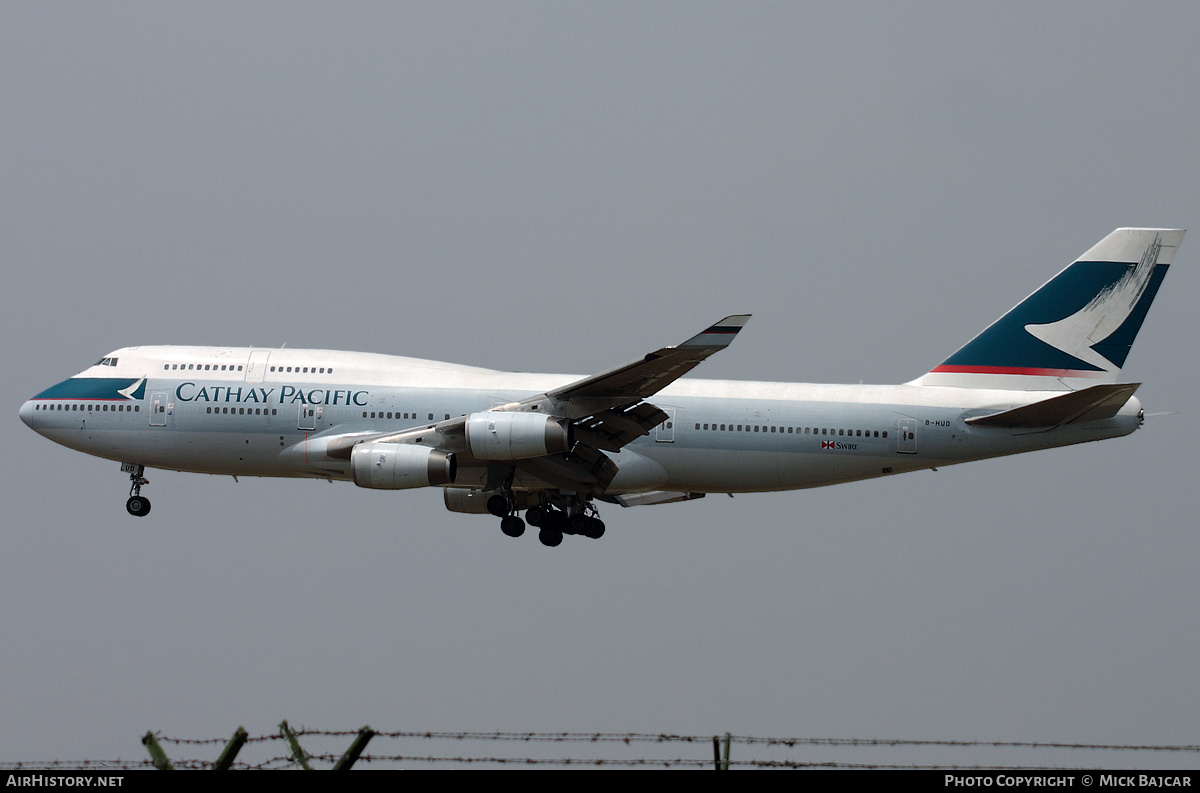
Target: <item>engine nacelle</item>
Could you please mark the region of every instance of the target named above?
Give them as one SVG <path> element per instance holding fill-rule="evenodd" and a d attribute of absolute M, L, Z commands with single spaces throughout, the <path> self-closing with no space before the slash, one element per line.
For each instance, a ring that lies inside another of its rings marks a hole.
<path fill-rule="evenodd" d="M 475 489 L 451 488 L 444 488 L 444 502 L 447 510 L 454 512 L 473 514 L 488 514 L 487 501 L 491 494 Z"/>
<path fill-rule="evenodd" d="M 493 460 L 516 460 L 566 452 L 571 449 L 573 442 L 570 422 L 564 419 L 531 412 L 482 412 L 469 415 L 466 424 L 466 440 L 470 454 L 478 459 Z"/>
<path fill-rule="evenodd" d="M 453 453 L 422 446 L 381 442 L 365 442 L 354 446 L 350 457 L 352 478 L 355 484 L 361 487 L 377 489 L 399 489 L 450 484 L 455 480 L 457 464 Z"/>

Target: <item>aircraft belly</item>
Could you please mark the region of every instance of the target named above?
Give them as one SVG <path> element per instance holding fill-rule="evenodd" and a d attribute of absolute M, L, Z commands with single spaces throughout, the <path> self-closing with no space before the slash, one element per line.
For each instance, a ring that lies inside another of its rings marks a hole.
<path fill-rule="evenodd" d="M 279 437 L 260 434 L 212 432 L 195 432 L 154 428 L 141 430 L 78 430 L 48 434 L 51 439 L 66 446 L 98 457 L 125 462 L 135 462 L 152 468 L 214 474 L 270 476 L 296 476 L 279 464 Z"/>
<path fill-rule="evenodd" d="M 884 469 L 890 466 L 897 472 L 910 469 L 914 460 L 898 460 L 891 456 L 832 452 L 816 453 L 789 451 L 772 452 L 749 450 L 675 450 L 658 458 L 668 472 L 670 478 L 660 489 L 687 492 L 756 492 L 801 489 L 854 481 L 885 475 Z"/>

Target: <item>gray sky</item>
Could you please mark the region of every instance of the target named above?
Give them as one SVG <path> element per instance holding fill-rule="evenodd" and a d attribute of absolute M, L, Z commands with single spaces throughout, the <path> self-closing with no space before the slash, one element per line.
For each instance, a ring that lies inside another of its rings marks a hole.
<path fill-rule="evenodd" d="M 141 758 L 144 731 L 196 738 L 273 732 L 280 719 L 321 729 L 625 732 L 1138 744 L 1195 743 L 1200 488 L 1196 488 L 1198 239 L 1186 239 L 1125 368 L 1149 411 L 1175 411 L 1125 439 L 819 490 L 603 511 L 609 533 L 599 542 L 570 537 L 558 550 L 503 537 L 492 518 L 445 512 L 439 491 L 369 492 L 350 485 L 149 472 L 152 515 L 133 520 L 123 510 L 129 482 L 116 465 L 53 445 L 19 423 L 20 402 L 121 346 L 140 344 L 282 345 L 397 353 L 502 369 L 588 373 L 623 363 L 738 311 L 755 315 L 733 346 L 699 368 L 699 377 L 818 382 L 901 382 L 919 376 L 1118 225 L 1196 228 L 1200 8 L 1193 3 L 430 3 L 0 3 L 0 327 L 4 333 L 5 548 L 0 564 L 0 760 Z M 847 761 L 1195 766 L 1195 755 L 896 753 L 839 753 Z M 482 746 L 481 753 L 567 755 L 567 748 Z M 833 751 L 796 750 L 771 756 L 823 760 Z"/>

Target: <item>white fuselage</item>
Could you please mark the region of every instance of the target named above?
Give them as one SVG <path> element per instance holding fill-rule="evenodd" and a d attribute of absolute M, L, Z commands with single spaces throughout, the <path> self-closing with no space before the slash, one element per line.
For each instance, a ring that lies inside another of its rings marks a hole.
<path fill-rule="evenodd" d="M 160 346 L 127 348 L 110 353 L 108 364 L 93 366 L 23 404 L 20 416 L 31 428 L 62 445 L 101 457 L 163 469 L 233 475 L 351 479 L 349 461 L 325 455 L 325 442 L 334 435 L 399 431 L 481 411 L 578 381 L 573 375 L 505 372 L 395 356 L 320 350 Z M 1133 397 L 1111 418 L 1039 430 L 973 427 L 964 420 L 1042 400 L 1063 392 L 1019 391 L 916 385 L 829 385 L 683 379 L 661 390 L 652 401 L 671 418 L 612 456 L 620 471 L 607 490 L 611 495 L 652 491 L 741 492 L 808 488 L 1129 434 L 1140 425 L 1140 403 Z M 487 471 L 467 466 L 453 485 L 482 488 Z M 513 488 L 544 488 L 546 484 L 518 474 Z"/>

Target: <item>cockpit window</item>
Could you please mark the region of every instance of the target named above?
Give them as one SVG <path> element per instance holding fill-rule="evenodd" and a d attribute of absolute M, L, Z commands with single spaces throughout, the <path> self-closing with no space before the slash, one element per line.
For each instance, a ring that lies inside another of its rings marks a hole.
<path fill-rule="evenodd" d="M 117 366 L 118 358 L 105 357 L 98 361 L 93 365 L 97 366 Z"/>

